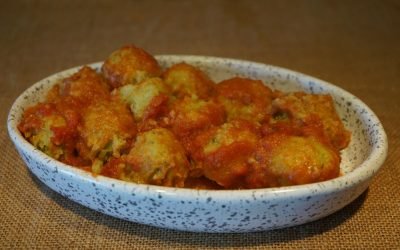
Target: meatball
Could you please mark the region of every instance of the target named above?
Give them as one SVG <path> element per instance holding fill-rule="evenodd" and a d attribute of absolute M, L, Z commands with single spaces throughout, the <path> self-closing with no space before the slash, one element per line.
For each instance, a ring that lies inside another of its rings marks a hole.
<path fill-rule="evenodd" d="M 172 128 L 172 131 L 181 138 L 188 135 L 193 134 L 199 131 L 207 128 L 213 125 L 219 125 L 224 123 L 225 117 L 225 111 L 221 105 L 211 100 L 208 101 L 200 99 L 185 97 L 185 98 L 174 103 L 174 104 L 168 118 Z"/>
<path fill-rule="evenodd" d="M 93 160 L 92 170 L 95 174 L 100 172 L 104 162 L 108 160 L 111 156 L 118 157 L 125 151 L 129 150 L 130 142 L 133 140 L 136 133 L 136 127 L 132 116 L 128 108 L 122 103 L 115 101 L 100 101 L 101 100 L 89 106 L 83 111 L 82 124 L 79 128 L 79 132 L 82 139 L 78 146 L 81 155 Z"/>
<path fill-rule="evenodd" d="M 284 186 L 304 184 L 322 181 L 334 178 L 338 176 L 340 171 L 339 165 L 340 161 L 339 153 L 330 146 L 320 142 L 317 138 L 310 136 L 311 137 L 290 136 L 286 134 L 277 133 L 266 137 L 261 140 L 256 152 L 254 161 L 251 170 L 246 178 L 247 188 L 259 188 Z"/>
<path fill-rule="evenodd" d="M 54 94 L 48 99 L 53 99 L 57 100 L 57 93 L 59 99 L 70 97 L 74 98 L 86 105 L 97 99 L 105 99 L 109 98 L 110 92 L 109 87 L 104 78 L 93 69 L 89 67 L 84 66 L 77 72 L 71 76 L 66 78 L 58 85 L 52 90 L 59 92 Z"/>
<path fill-rule="evenodd" d="M 227 112 L 227 116 L 228 120 L 237 119 L 244 119 L 256 122 L 262 122 L 270 114 L 272 97 L 272 91 L 259 80 L 255 80 L 244 78 L 235 77 L 221 82 L 217 85 L 218 101 L 223 104 Z"/>
<path fill-rule="evenodd" d="M 301 126 L 318 123 L 322 123 L 322 128 L 325 132 L 331 143 L 336 149 L 343 149 L 349 144 L 350 138 L 350 133 L 346 130 L 335 109 L 331 95 L 322 95 L 308 94 L 301 92 L 296 93 L 292 93 L 280 96 L 273 101 L 274 116 L 282 116 L 291 121 Z"/>
<path fill-rule="evenodd" d="M 66 132 L 62 138 L 61 136 L 61 131 L 68 131 L 68 122 L 63 115 L 59 113 L 54 104 L 46 104 L 40 103 L 26 110 L 22 120 L 18 127 L 19 129 L 26 139 L 43 152 L 55 159 L 59 159 L 66 153 L 62 145 L 67 142 L 64 140 L 67 136 Z"/>
<path fill-rule="evenodd" d="M 130 84 L 119 88 L 118 92 L 121 100 L 129 105 L 132 112 L 134 116 L 136 121 L 144 121 L 144 120 L 156 117 L 166 111 L 169 98 L 169 90 L 163 81 L 159 78 L 150 78 L 140 83 L 135 85 Z"/>
<path fill-rule="evenodd" d="M 244 186 L 244 178 L 248 172 L 255 148 L 259 139 L 258 132 L 252 123 L 242 120 L 234 120 L 220 126 L 211 128 L 200 133 L 195 139 L 190 151 L 196 167 L 203 171 L 204 176 L 226 188 L 240 188 Z"/>
<path fill-rule="evenodd" d="M 214 86 L 214 82 L 203 72 L 199 69 L 191 65 L 184 63 L 180 63 L 174 65 L 164 72 L 162 76 L 167 85 L 169 85 L 172 91 L 172 94 L 178 98 L 181 98 L 185 96 L 193 97 L 197 97 L 203 99 L 207 99 L 213 94 Z"/>
<path fill-rule="evenodd" d="M 154 57 L 145 51 L 132 45 L 127 45 L 114 52 L 106 59 L 102 67 L 102 71 L 105 77 L 113 88 L 128 84 L 135 84 L 139 83 L 148 78 L 160 76 L 161 72 L 161 69 L 158 63 Z"/>
<path fill-rule="evenodd" d="M 132 181 L 138 183 L 143 183 L 168 186 L 183 187 L 189 168 L 189 164 L 183 147 L 169 130 L 162 128 L 157 128 L 143 133 L 139 133 L 133 147 L 126 158 L 127 166 L 122 174 L 122 179 Z"/>

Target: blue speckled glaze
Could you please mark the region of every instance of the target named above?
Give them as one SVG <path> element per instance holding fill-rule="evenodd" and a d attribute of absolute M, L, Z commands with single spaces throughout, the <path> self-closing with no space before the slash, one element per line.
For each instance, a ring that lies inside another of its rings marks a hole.
<path fill-rule="evenodd" d="M 163 67 L 184 61 L 200 68 L 209 74 L 213 80 L 218 81 L 235 76 L 242 76 L 262 80 L 270 87 L 284 91 L 305 91 L 311 93 L 330 93 L 334 99 L 336 107 L 345 125 L 352 133 L 351 145 L 342 152 L 341 169 L 344 175 L 333 180 L 312 184 L 278 188 L 224 191 L 213 191 L 184 189 L 135 184 L 100 176 L 95 177 L 88 173 L 56 161 L 36 149 L 23 138 L 17 129 L 17 125 L 25 108 L 42 100 L 43 95 L 59 80 L 77 71 L 80 67 L 61 72 L 40 81 L 25 91 L 13 104 L 8 117 L 8 128 L 9 134 L 21 156 L 31 171 L 44 183 L 57 192 L 74 201 L 105 214 L 134 222 L 160 227 L 187 231 L 206 232 L 242 232 L 261 231 L 298 225 L 324 217 L 342 208 L 360 195 L 368 186 L 371 179 L 385 160 L 387 151 L 387 139 L 381 124 L 373 112 L 362 102 L 354 96 L 339 88 L 323 81 L 303 74 L 272 66 L 252 62 L 230 59 L 196 56 L 165 55 L 156 57 Z M 90 66 L 99 69 L 101 62 Z"/>

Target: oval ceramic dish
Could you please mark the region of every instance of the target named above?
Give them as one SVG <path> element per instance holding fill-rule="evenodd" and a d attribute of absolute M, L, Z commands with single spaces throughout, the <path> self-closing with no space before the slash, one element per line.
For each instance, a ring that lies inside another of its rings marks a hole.
<path fill-rule="evenodd" d="M 8 126 L 9 134 L 17 149 L 30 170 L 44 183 L 55 191 L 72 200 L 100 212 L 129 221 L 160 227 L 187 231 L 208 232 L 244 232 L 268 230 L 298 225 L 324 217 L 342 208 L 351 202 L 367 189 L 371 179 L 383 163 L 387 153 L 387 139 L 381 123 L 370 109 L 356 97 L 341 89 L 318 79 L 285 69 L 247 61 L 199 56 L 181 56 L 168 55 L 156 57 L 164 68 L 183 61 L 203 69 L 213 80 L 218 81 L 236 76 L 249 77 L 262 80 L 270 87 L 284 91 L 305 91 L 311 93 L 329 93 L 334 99 L 337 110 L 345 125 L 352 133 L 351 144 L 342 153 L 341 169 L 343 176 L 331 180 L 313 184 L 276 188 L 254 189 L 250 190 L 212 191 L 165 187 L 130 183 L 101 176 L 95 177 L 89 173 L 54 160 L 35 148 L 23 138 L 17 126 L 25 109 L 43 99 L 46 92 L 59 80 L 76 72 L 80 67 L 75 68 L 58 73 L 38 82 L 21 94 L 12 106 L 8 118 Z M 90 65 L 98 70 L 101 66 L 101 62 Z"/>

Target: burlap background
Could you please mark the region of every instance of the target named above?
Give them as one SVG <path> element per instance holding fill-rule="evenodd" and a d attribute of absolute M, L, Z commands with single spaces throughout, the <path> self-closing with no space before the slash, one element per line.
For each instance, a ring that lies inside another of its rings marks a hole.
<path fill-rule="evenodd" d="M 102 248 L 161 249 L 165 248 L 188 249 L 212 249 L 216 248 L 249 249 L 279 248 L 286 249 L 331 249 L 335 248 L 352 249 L 400 249 L 400 183 L 399 179 L 400 99 L 400 1 L 213 1 L 0 1 L 0 148 L 4 151 L 0 156 L 0 248 L 52 248 Z M 28 86 L 52 73 L 74 66 L 101 60 L 113 50 L 126 43 L 134 43 L 145 48 L 153 54 L 199 54 L 248 59 L 290 68 L 330 81 L 358 96 L 372 108 L 382 121 L 389 138 L 389 154 L 387 160 L 367 191 L 354 202 L 339 212 L 319 221 L 292 228 L 259 233 L 243 234 L 201 234 L 170 231 L 127 222 L 109 217 L 76 204 L 50 190 L 30 174 L 17 154 L 6 133 L 6 115 L 13 100 Z"/>

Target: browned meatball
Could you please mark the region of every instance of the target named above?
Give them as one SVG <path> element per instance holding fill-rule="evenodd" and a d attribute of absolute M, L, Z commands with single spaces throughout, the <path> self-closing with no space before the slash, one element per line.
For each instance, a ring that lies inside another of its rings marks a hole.
<path fill-rule="evenodd" d="M 327 180 L 337 177 L 340 171 L 339 165 L 340 163 L 340 156 L 332 147 L 323 143 L 313 136 L 305 137 L 290 135 L 282 133 L 278 133 L 265 137 L 261 140 L 256 152 L 254 161 L 253 161 L 251 170 L 246 177 L 247 188 L 259 188 L 285 186 L 310 183 Z"/>
<path fill-rule="evenodd" d="M 139 83 L 148 78 L 153 77 L 158 77 L 161 73 L 161 69 L 158 63 L 154 57 L 142 49 L 138 48 L 133 45 L 129 45 L 123 47 L 118 50 L 113 52 L 105 61 L 102 67 L 102 71 L 105 77 L 113 88 L 128 84 L 135 84 Z"/>
<path fill-rule="evenodd" d="M 58 98 L 62 99 L 67 97 L 71 97 L 81 102 L 85 105 L 87 105 L 94 101 L 98 99 L 108 99 L 110 94 L 109 87 L 104 78 L 93 69 L 87 66 L 84 66 L 77 72 L 71 76 L 64 79 L 60 84 L 55 87 L 58 92 Z M 53 93 L 53 99 L 55 99 L 54 96 L 57 95 Z"/>
<path fill-rule="evenodd" d="M 124 151 L 129 149 L 130 143 L 133 139 L 136 133 L 136 127 L 132 116 L 128 108 L 123 104 L 116 101 L 109 101 L 99 100 L 99 101 L 89 106 L 83 111 L 82 124 L 79 128 L 79 131 L 82 141 L 78 146 L 80 154 L 93 161 L 92 170 L 95 173 L 100 173 L 102 166 L 111 156 L 115 157 L 119 157 Z"/>
<path fill-rule="evenodd" d="M 350 138 L 350 133 L 346 130 L 335 109 L 331 95 L 324 95 L 308 94 L 301 92 L 296 93 L 292 93 L 281 96 L 273 100 L 273 106 L 275 113 L 294 123 L 307 125 L 314 124 L 318 122 L 322 124 L 322 128 L 334 147 L 338 149 L 343 149 L 349 144 Z"/>
<path fill-rule="evenodd" d="M 198 132 L 211 126 L 215 125 L 219 125 L 224 123 L 225 117 L 225 112 L 222 106 L 212 100 L 205 100 L 186 97 L 183 99 L 175 102 L 169 115 L 169 122 L 172 128 L 172 131 L 181 138 Z"/>
<path fill-rule="evenodd" d="M 121 179 L 139 183 L 144 183 L 168 186 L 183 187 L 189 170 L 189 164 L 184 150 L 182 146 L 175 137 L 169 130 L 162 128 L 158 128 L 138 134 L 135 144 L 129 153 L 126 158 L 127 166 L 121 173 Z"/>
<path fill-rule="evenodd" d="M 214 82 L 203 72 L 199 69 L 191 65 L 184 63 L 180 63 L 172 66 L 167 71 L 163 73 L 163 78 L 166 84 L 170 86 L 173 95 L 179 98 L 186 96 L 193 97 L 197 97 L 203 99 L 208 99 L 213 92 L 214 88 Z"/>
<path fill-rule="evenodd" d="M 57 131 L 61 130 L 61 129 L 65 130 L 67 127 L 67 122 L 63 115 L 58 112 L 54 104 L 41 104 L 37 104 L 37 105 L 26 110 L 22 120 L 18 127 L 27 140 L 33 144 L 36 147 L 48 155 L 56 159 L 62 157 L 65 152 L 63 148 L 59 139 L 57 139 Z"/>
<path fill-rule="evenodd" d="M 244 187 L 244 178 L 249 170 L 253 154 L 259 138 L 257 130 L 252 123 L 242 120 L 233 120 L 230 122 L 204 131 L 197 136 L 193 142 L 191 155 L 195 162 L 197 168 L 203 169 L 204 176 L 226 188 L 240 188 Z"/>
<path fill-rule="evenodd" d="M 272 97 L 272 91 L 259 80 L 255 80 L 237 77 L 222 81 L 222 82 L 217 85 L 218 101 L 223 104 L 227 112 L 228 120 L 237 119 L 244 119 L 256 122 L 262 122 L 270 113 Z"/>

